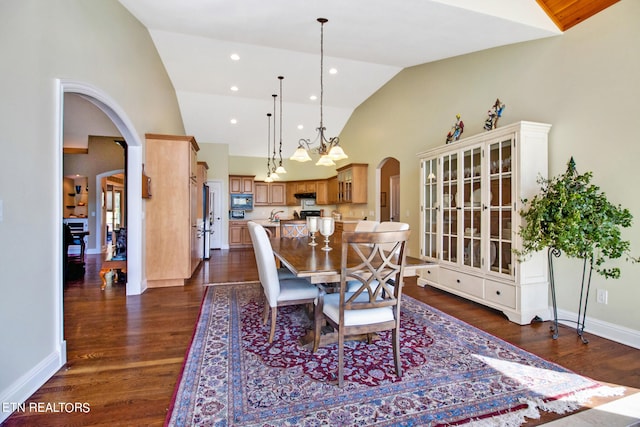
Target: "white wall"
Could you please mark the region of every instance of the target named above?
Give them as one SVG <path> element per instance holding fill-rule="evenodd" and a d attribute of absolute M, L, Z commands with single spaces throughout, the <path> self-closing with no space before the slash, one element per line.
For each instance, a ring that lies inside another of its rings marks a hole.
<path fill-rule="evenodd" d="M 115 0 L 10 0 L 0 2 L 0 94 L 0 199 L 3 207 L 0 229 L 0 323 L 2 330 L 0 341 L 0 402 L 17 402 L 25 398 L 64 362 L 64 344 L 60 329 L 61 305 L 61 200 L 60 191 L 62 155 L 57 135 L 58 105 L 56 79 L 66 79 L 91 84 L 117 102 L 144 142 L 144 132 L 184 134 L 184 130 L 174 91 L 146 29 Z M 0 421 L 8 414 L 0 413 Z"/>
<path fill-rule="evenodd" d="M 640 1 L 623 0 L 558 37 L 508 46 L 405 69 L 356 110 L 340 136 L 341 144 L 355 161 L 377 165 L 384 157 L 393 156 L 401 161 L 401 202 L 402 220 L 410 223 L 413 230 L 419 230 L 419 164 L 416 153 L 445 143 L 445 137 L 459 112 L 465 124 L 463 137 L 481 132 L 487 111 L 498 96 L 507 105 L 499 126 L 525 119 L 553 124 L 550 134 L 549 167 L 551 176 L 563 173 L 570 156 L 574 156 L 579 172 L 593 171 L 595 184 L 600 186 L 612 202 L 628 208 L 636 219 L 633 228 L 625 230 L 624 237 L 631 241 L 634 254 L 640 256 L 640 198 L 635 187 L 640 149 L 636 126 L 640 111 L 640 51 L 635 44 L 640 38 Z M 596 326 L 627 334 L 640 346 L 640 311 L 636 308 L 640 297 L 640 264 L 622 263 L 622 279 L 607 280 L 594 276 L 592 286 L 609 290 L 609 305 L 595 304 L 595 290 L 590 301 L 588 315 L 601 323 L 587 321 L 587 328 Z M 562 259 L 557 263 L 556 276 L 560 309 L 577 313 L 581 263 Z M 419 239 L 413 235 L 409 253 L 418 255 Z M 371 210 L 375 189 L 369 188 L 369 204 Z M 369 180 L 374 183 L 374 168 L 369 168 Z"/>

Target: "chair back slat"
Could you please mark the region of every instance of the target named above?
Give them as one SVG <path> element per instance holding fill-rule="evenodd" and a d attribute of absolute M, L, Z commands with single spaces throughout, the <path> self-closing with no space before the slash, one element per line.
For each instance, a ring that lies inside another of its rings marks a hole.
<path fill-rule="evenodd" d="M 280 221 L 280 236 L 286 238 L 292 238 L 309 237 L 309 232 L 307 226 L 306 221 L 298 221 L 295 220 L 291 221 Z"/>
<path fill-rule="evenodd" d="M 402 288 L 405 259 L 405 246 L 410 233 L 409 229 L 400 231 L 370 232 L 343 232 L 342 239 L 341 288 L 341 310 L 354 310 L 393 306 L 398 304 Z M 349 253 L 357 255 L 357 263 L 348 264 Z M 347 289 L 351 290 L 347 296 Z"/>

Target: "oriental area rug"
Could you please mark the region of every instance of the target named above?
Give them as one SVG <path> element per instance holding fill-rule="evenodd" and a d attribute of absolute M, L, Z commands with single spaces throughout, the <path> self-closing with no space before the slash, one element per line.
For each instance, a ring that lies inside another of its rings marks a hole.
<path fill-rule="evenodd" d="M 345 346 L 345 385 L 340 389 L 335 383 L 337 368 L 337 344 L 329 345 L 314 353 L 299 345 L 299 340 L 312 325 L 303 306 L 280 307 L 273 344 L 268 343 L 268 326 L 262 325 L 262 288 L 258 283 L 234 286 L 216 286 L 207 288 L 194 334 L 165 424 L 171 426 L 424 426 L 454 425 L 519 426 L 529 418 L 538 418 L 540 410 L 563 414 L 576 410 L 592 396 L 622 395 L 624 388 L 605 386 L 531 354 L 412 298 L 404 295 L 401 316 L 402 378 L 396 378 L 389 336 L 385 332 L 373 343 L 350 341 Z"/>

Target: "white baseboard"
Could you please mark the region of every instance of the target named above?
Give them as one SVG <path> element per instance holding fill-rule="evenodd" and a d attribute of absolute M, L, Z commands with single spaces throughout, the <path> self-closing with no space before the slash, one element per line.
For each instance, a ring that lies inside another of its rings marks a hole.
<path fill-rule="evenodd" d="M 585 332 L 629 346 L 640 349 L 640 331 L 628 328 L 593 318 L 587 316 L 585 320 Z M 575 328 L 578 317 L 577 313 L 572 312 L 559 309 L 558 312 L 559 323 L 571 327 Z M 570 321 L 563 321 L 559 319 L 566 319 Z"/>
<path fill-rule="evenodd" d="M 12 404 L 19 404 L 25 401 L 54 375 L 66 362 L 66 341 L 63 341 L 57 350 L 49 355 L 38 364 L 19 378 L 5 390 L 0 391 L 0 402 L 3 402 L 8 408 Z M 0 423 L 7 419 L 13 412 L 4 412 L 0 411 Z"/>

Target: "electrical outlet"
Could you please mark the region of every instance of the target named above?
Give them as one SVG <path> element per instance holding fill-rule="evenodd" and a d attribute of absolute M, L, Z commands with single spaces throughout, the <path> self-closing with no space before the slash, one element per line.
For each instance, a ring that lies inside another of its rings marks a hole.
<path fill-rule="evenodd" d="M 608 291 L 603 289 L 597 289 L 597 303 L 604 304 L 608 304 Z"/>

